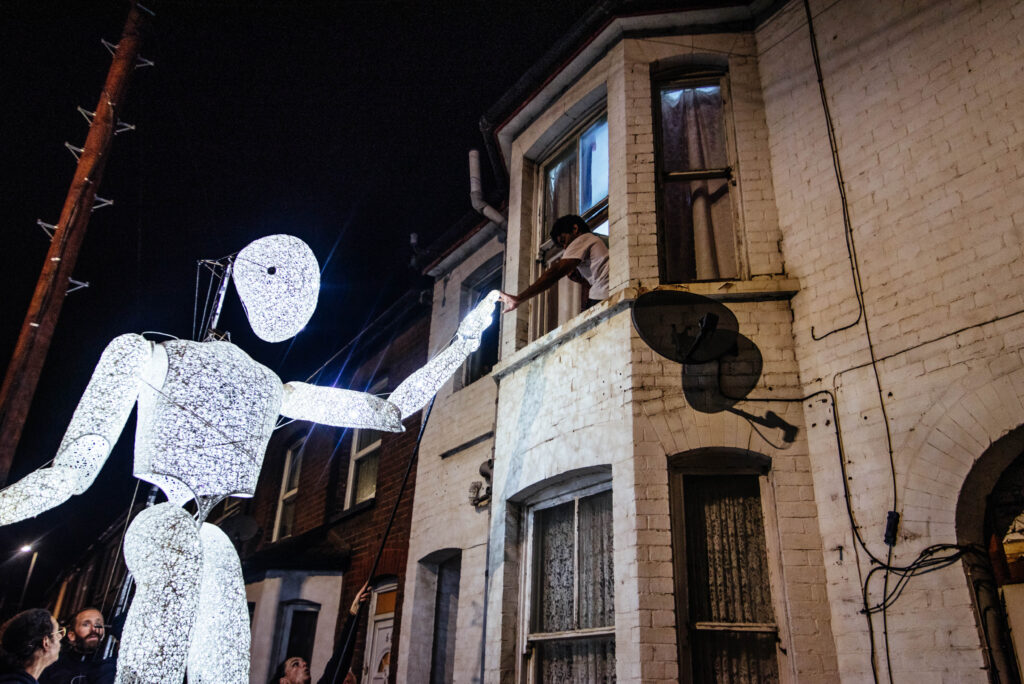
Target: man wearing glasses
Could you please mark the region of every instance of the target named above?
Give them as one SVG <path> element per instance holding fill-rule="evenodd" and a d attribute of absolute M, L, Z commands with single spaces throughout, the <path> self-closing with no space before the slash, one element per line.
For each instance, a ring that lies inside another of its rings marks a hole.
<path fill-rule="evenodd" d="M 115 658 L 101 659 L 100 649 L 106 633 L 106 627 L 102 614 L 96 608 L 86 608 L 77 613 L 71 623 L 67 632 L 66 642 L 57 661 L 48 667 L 39 678 L 40 684 L 113 684 L 116 672 L 116 662 Z"/>

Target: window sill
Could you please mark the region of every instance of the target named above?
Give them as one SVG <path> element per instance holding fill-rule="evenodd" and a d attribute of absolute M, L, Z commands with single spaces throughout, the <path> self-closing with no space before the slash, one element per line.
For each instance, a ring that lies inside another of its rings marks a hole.
<path fill-rule="evenodd" d="M 492 370 L 490 376 L 498 382 L 507 375 L 511 374 L 624 310 L 628 310 L 639 295 L 652 290 L 642 287 L 629 287 L 612 294 L 605 300 L 582 312 L 543 336 L 529 343 L 508 358 L 500 360 Z M 719 301 L 730 302 L 751 302 L 789 300 L 801 289 L 798 279 L 783 275 L 766 276 L 758 276 L 750 280 L 735 280 L 659 285 L 653 289 L 660 290 L 690 292 Z"/>
<path fill-rule="evenodd" d="M 720 301 L 732 301 L 749 302 L 791 299 L 800 289 L 799 280 L 790 276 L 782 275 L 772 275 L 768 276 L 758 276 L 749 280 L 728 280 L 659 285 L 654 289 L 661 290 L 689 292 Z"/>
<path fill-rule="evenodd" d="M 606 299 L 570 319 L 563 324 L 541 337 L 529 343 L 507 359 L 500 360 L 492 370 L 491 377 L 498 381 L 540 357 L 558 348 L 568 341 L 592 329 L 604 321 L 629 308 L 637 296 L 636 288 L 627 288 L 611 295 Z"/>
<path fill-rule="evenodd" d="M 354 517 L 374 507 L 376 501 L 375 496 L 371 498 L 354 505 L 332 516 L 328 522 L 330 526 L 340 521 Z"/>

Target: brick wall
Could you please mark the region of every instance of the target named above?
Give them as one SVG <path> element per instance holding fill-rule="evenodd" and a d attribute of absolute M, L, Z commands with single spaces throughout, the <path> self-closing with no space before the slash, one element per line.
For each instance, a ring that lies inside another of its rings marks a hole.
<path fill-rule="evenodd" d="M 792 2 L 757 31 L 757 46 L 769 136 L 775 195 L 787 268 L 803 285 L 793 302 L 796 349 L 804 391 L 835 388 L 847 455 L 853 507 L 870 550 L 885 557 L 881 536 L 896 480 L 896 508 L 904 518 L 893 562 L 908 563 L 928 544 L 956 542 L 955 513 L 965 475 L 993 443 L 1023 421 L 1019 390 L 1022 293 L 1021 231 L 1024 226 L 1024 170 L 1019 153 L 1024 137 L 1020 121 L 1024 12 L 1018 2 L 881 3 L 866 12 L 861 2 L 811 2 L 842 169 L 863 288 L 865 316 L 852 327 L 817 342 L 811 337 L 857 321 L 858 306 L 850 272 L 839 200 L 802 3 Z M 964 572 L 955 566 L 913 581 L 887 615 L 895 677 L 987 681 Z M 850 682 L 871 677 L 870 645 L 858 595 L 867 560 L 850 556 L 853 543 L 845 511 L 833 429 L 825 424 L 830 411 L 823 405 L 808 412 L 809 441 L 840 669 Z M 890 469 L 886 426 L 891 434 L 894 472 Z M 870 364 L 871 350 L 877 361 L 877 381 Z M 880 638 L 879 671 L 886 671 Z"/>
<path fill-rule="evenodd" d="M 418 435 L 422 415 L 417 413 L 404 421 L 405 432 L 383 434 L 382 439 L 376 494 L 372 505 L 355 507 L 349 512 L 343 511 L 350 453 L 351 431 L 297 424 L 282 429 L 271 442 L 257 489 L 248 510 L 264 531 L 262 537 L 247 547 L 245 557 L 273 546 L 270 541 L 280 489 L 285 448 L 297 434 L 309 434 L 300 476 L 299 497 L 296 508 L 293 537 L 325 526 L 327 544 L 341 553 L 349 551 L 351 560 L 346 575 L 339 606 L 338 631 L 344 623 L 348 608 L 361 585 L 367 579 L 380 544 Z M 376 377 L 387 375 L 391 389 L 425 363 L 429 318 L 421 315 L 386 342 L 387 346 L 361 361 L 348 382 L 350 387 L 363 389 Z M 374 579 L 391 578 L 398 582 L 398 595 L 392 640 L 398 644 L 402 619 L 404 579 L 416 478 L 415 468 L 410 476 Z M 365 609 L 360 619 L 352 668 L 357 672 L 363 663 L 367 621 Z M 398 658 L 391 657 L 392 677 L 397 674 Z"/>
<path fill-rule="evenodd" d="M 418 490 L 413 509 L 405 589 L 404 637 L 399 645 L 400 681 L 427 681 L 430 674 L 436 592 L 435 562 L 428 562 L 438 552 L 455 551 L 461 555 L 460 591 L 456 630 L 458 646 L 453 666 L 455 682 L 480 682 L 488 509 L 474 507 L 469 500 L 469 486 L 473 481 L 484 482 L 478 468 L 492 455 L 497 390 L 493 378 L 486 376 L 467 386 L 453 379 L 438 394 L 426 428 L 417 465 Z M 463 283 L 474 271 L 502 252 L 503 245 L 494 238 L 438 279 L 435 285 L 430 333 L 430 350 L 439 352 L 449 342 L 466 312 L 462 293 Z"/>

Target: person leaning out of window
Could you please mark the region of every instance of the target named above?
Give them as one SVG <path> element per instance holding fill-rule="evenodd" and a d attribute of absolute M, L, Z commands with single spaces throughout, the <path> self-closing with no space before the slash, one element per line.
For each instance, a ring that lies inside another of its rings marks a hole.
<path fill-rule="evenodd" d="M 586 308 L 608 297 L 608 248 L 600 237 L 594 235 L 585 220 L 576 215 L 565 215 L 556 220 L 552 226 L 550 236 L 552 240 L 564 250 L 560 258 L 545 270 L 533 283 L 516 295 L 500 292 L 500 298 L 504 305 L 503 313 L 514 310 L 522 303 L 554 286 L 564 276 L 575 282 L 589 286 L 589 300 Z"/>

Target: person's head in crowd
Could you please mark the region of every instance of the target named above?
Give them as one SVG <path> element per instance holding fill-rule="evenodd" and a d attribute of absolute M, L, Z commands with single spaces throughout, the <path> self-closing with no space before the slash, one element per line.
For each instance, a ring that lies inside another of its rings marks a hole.
<path fill-rule="evenodd" d="M 93 607 L 88 607 L 78 612 L 73 619 L 68 629 L 67 639 L 76 650 L 83 653 L 93 653 L 98 649 L 105 636 L 105 623 L 102 615 L 99 610 Z"/>
<path fill-rule="evenodd" d="M 274 672 L 268 684 L 308 684 L 311 680 L 308 662 L 303 657 L 293 656 L 286 659 L 280 663 Z"/>
<path fill-rule="evenodd" d="M 37 679 L 44 669 L 57 660 L 64 631 L 46 609 L 31 609 L 19 613 L 0 626 L 0 671 L 8 673 L 25 672 Z"/>

